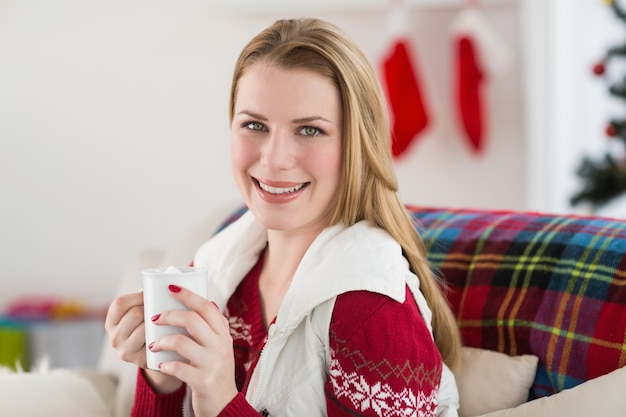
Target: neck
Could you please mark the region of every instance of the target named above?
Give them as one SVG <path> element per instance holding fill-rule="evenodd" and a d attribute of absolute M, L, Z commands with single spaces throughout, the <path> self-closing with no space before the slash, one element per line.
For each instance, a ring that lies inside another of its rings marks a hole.
<path fill-rule="evenodd" d="M 307 250 L 319 233 L 319 230 L 314 233 L 293 235 L 278 231 L 268 231 L 268 247 L 266 251 L 263 270 L 265 276 L 276 283 L 289 284 Z"/>
<path fill-rule="evenodd" d="M 285 233 L 276 231 L 268 231 L 268 246 L 265 252 L 265 257 L 262 270 L 259 279 L 259 290 L 263 319 L 266 326 L 276 317 L 283 299 L 288 290 L 297 269 L 304 255 L 319 232 L 311 235 L 289 235 Z"/>

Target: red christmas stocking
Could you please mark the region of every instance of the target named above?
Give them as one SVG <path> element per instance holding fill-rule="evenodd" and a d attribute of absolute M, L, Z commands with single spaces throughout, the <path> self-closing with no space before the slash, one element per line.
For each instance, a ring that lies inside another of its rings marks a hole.
<path fill-rule="evenodd" d="M 456 41 L 457 66 L 456 67 L 456 86 L 458 113 L 468 139 L 471 146 L 472 150 L 478 153 L 482 151 L 484 142 L 483 139 L 483 112 L 482 81 L 484 77 L 482 67 L 475 47 L 475 43 L 470 36 L 461 36 Z"/>
<path fill-rule="evenodd" d="M 453 23 L 455 72 L 454 77 L 456 107 L 459 122 L 473 152 L 482 153 L 485 147 L 486 130 L 488 125 L 486 99 L 484 95 L 485 81 L 501 73 L 511 65 L 513 60 L 513 53 L 487 20 L 478 6 L 469 1 L 467 6 L 462 9 Z"/>
<path fill-rule="evenodd" d="M 416 77 L 416 72 L 409 55 L 408 42 L 404 39 L 398 39 L 393 44 L 388 54 L 383 61 L 383 69 L 384 83 L 392 117 L 392 153 L 395 158 L 402 156 L 418 133 L 422 131 L 428 124 L 428 117 Z"/>

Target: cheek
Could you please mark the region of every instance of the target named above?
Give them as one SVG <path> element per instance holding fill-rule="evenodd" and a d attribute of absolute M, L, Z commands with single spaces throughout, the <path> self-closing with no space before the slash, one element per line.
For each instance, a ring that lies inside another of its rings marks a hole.
<path fill-rule="evenodd" d="M 247 168 L 247 164 L 251 163 L 250 162 L 250 152 L 249 147 L 244 146 L 244 143 L 242 139 L 238 137 L 233 135 L 231 137 L 230 148 L 230 152 L 231 166 L 233 173 L 237 176 L 239 171 Z"/>
<path fill-rule="evenodd" d="M 244 192 L 246 182 L 248 177 L 247 172 L 251 164 L 250 160 L 249 149 L 243 145 L 243 141 L 239 138 L 231 137 L 230 148 L 230 159 L 232 176 L 240 192 Z"/>
<path fill-rule="evenodd" d="M 312 153 L 307 156 L 308 162 L 311 169 L 315 169 L 319 176 L 324 178 L 328 181 L 339 182 L 339 178 L 341 174 L 341 167 L 342 161 L 340 149 L 333 147 L 320 152 Z"/>

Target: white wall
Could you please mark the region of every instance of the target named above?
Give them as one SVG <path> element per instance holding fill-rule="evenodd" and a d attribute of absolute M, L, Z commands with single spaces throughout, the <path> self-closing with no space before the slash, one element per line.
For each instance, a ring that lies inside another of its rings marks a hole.
<path fill-rule="evenodd" d="M 2 270 L 0 305 L 16 297 L 28 294 L 76 297 L 95 305 L 107 304 L 125 265 L 142 247 L 166 248 L 213 208 L 238 198 L 228 174 L 228 132 L 226 107 L 228 82 L 236 51 L 242 41 L 232 22 L 214 16 L 211 7 L 195 1 L 87 1 L 75 0 L 35 1 L 5 0 L 0 2 L 0 192 L 2 200 L 0 223 L 0 255 Z"/>
<path fill-rule="evenodd" d="M 527 204 L 529 208 L 542 211 L 587 213 L 590 209 L 582 205 L 573 209 L 569 204 L 569 199 L 580 188 L 580 179 L 574 174 L 585 154 L 600 159 L 611 144 L 604 133 L 611 116 L 623 115 L 625 103 L 610 97 L 605 79 L 592 76 L 592 66 L 603 58 L 609 47 L 622 45 L 625 33 L 624 26 L 605 3 L 592 0 L 581 0 L 574 2 L 567 0 L 525 0 L 521 2 L 524 64 L 525 124 L 528 132 L 526 139 L 526 163 L 528 170 L 528 189 Z M 600 210 L 596 214 L 625 218 L 626 214 L 626 202 L 618 200 Z M 622 73 L 611 75 L 611 82 L 622 80 Z"/>
<path fill-rule="evenodd" d="M 232 65 L 239 50 L 250 37 L 282 15 L 279 8 L 238 8 L 242 0 L 220 9 L 198 0 L 166 1 L 0 0 L 0 262 L 3 276 L 0 286 L 0 307 L 22 295 L 45 295 L 79 299 L 96 306 L 108 305 L 123 268 L 137 252 L 145 248 L 166 249 L 212 210 L 238 202 L 238 195 L 230 178 L 228 154 L 227 98 Z M 403 200 L 414 204 L 520 209 L 529 208 L 528 167 L 524 100 L 522 15 L 517 0 L 485 1 L 487 17 L 519 59 L 513 68 L 488 82 L 489 136 L 486 152 L 480 156 L 472 155 L 456 128 L 451 100 L 451 43 L 448 31 L 461 1 L 411 2 L 412 34 L 425 95 L 431 107 L 432 123 L 397 167 Z M 314 13 L 339 24 L 355 37 L 375 63 L 384 44 L 385 5 L 359 8 L 357 1 L 346 0 L 347 7 L 326 6 L 315 12 L 320 2 L 307 3 L 300 11 L 290 3 L 289 16 Z"/>

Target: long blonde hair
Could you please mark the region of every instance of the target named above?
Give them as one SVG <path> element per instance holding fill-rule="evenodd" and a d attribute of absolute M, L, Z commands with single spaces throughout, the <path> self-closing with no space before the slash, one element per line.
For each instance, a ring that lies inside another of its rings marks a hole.
<path fill-rule="evenodd" d="M 250 65 L 260 61 L 286 69 L 305 69 L 316 72 L 332 80 L 339 90 L 343 109 L 343 143 L 342 182 L 337 204 L 332 215 L 331 224 L 342 223 L 348 226 L 363 220 L 388 232 L 400 245 L 412 271 L 420 278 L 420 287 L 433 313 L 433 331 L 435 341 L 445 363 L 453 369 L 460 362 L 461 340 L 459 330 L 453 315 L 427 260 L 425 247 L 406 209 L 397 195 L 397 184 L 391 157 L 390 127 L 383 93 L 376 75 L 367 58 L 353 40 L 333 24 L 317 19 L 293 19 L 289 20 L 279 20 L 256 36 L 244 48 L 235 64 L 230 96 L 230 117 L 232 121 L 239 79 Z"/>

